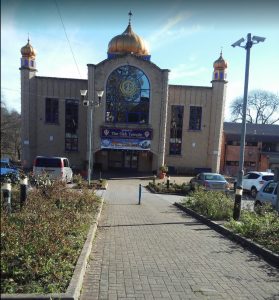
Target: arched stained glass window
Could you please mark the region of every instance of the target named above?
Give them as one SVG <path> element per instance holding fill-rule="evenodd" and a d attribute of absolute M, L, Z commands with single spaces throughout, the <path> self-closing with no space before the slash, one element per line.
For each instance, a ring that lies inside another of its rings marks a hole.
<path fill-rule="evenodd" d="M 106 123 L 148 123 L 149 113 L 150 91 L 150 85 L 147 76 L 139 68 L 127 65 L 118 68 L 111 73 L 108 79 L 106 89 Z"/>

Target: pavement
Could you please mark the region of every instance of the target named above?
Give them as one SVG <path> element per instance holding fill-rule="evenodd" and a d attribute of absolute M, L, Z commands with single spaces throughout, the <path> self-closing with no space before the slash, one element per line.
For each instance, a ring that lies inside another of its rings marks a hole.
<path fill-rule="evenodd" d="M 172 204 L 181 200 L 182 196 L 176 196 L 153 194 L 142 187 L 141 205 L 138 205 L 139 193 L 139 184 L 146 185 L 149 180 L 142 178 L 127 179 L 122 178 L 116 179 L 110 178 L 108 189 L 103 195 L 105 202 L 84 279 L 80 300 L 99 299 L 210 299 L 268 299 L 279 300 L 279 271 L 257 256 L 178 209 Z"/>

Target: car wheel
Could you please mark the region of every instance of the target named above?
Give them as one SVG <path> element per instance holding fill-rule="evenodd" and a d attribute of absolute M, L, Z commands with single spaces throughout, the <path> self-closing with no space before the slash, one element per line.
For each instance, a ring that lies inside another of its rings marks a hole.
<path fill-rule="evenodd" d="M 251 190 L 251 196 L 254 198 L 256 198 L 257 193 L 257 189 L 254 187 L 252 187 Z"/>

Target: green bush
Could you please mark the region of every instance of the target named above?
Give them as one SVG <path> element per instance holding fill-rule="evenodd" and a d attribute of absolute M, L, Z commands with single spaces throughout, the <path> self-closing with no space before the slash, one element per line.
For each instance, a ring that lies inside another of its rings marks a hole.
<path fill-rule="evenodd" d="M 210 219 L 215 220 L 228 220 L 232 216 L 233 206 L 233 201 L 222 192 L 208 191 L 204 191 L 199 189 L 190 195 L 192 196 L 186 198 L 182 201 L 182 205 L 191 209 Z"/>
<path fill-rule="evenodd" d="M 277 212 L 272 209 L 270 205 L 265 205 L 254 212 L 242 211 L 239 221 L 232 220 L 224 225 L 229 228 L 234 232 L 239 234 L 256 242 L 277 253 L 279 253 L 279 217 Z"/>
<path fill-rule="evenodd" d="M 82 192 L 66 188 L 64 184 L 54 181 L 52 185 L 44 188 L 33 189 L 28 195 L 27 201 L 22 210 L 9 215 L 4 212 L 1 215 L 1 293 L 54 293 L 65 292 L 73 273 L 74 268 L 86 238 L 89 227 L 95 217 L 100 201 L 93 193 L 87 190 Z"/>

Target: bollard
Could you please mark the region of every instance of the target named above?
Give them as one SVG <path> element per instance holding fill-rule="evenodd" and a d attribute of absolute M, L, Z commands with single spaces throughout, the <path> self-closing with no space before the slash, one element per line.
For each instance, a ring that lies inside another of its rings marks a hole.
<path fill-rule="evenodd" d="M 141 184 L 139 184 L 139 201 L 138 203 L 140 206 L 141 202 Z"/>
<path fill-rule="evenodd" d="M 233 214 L 233 219 L 237 221 L 239 220 L 241 212 L 241 200 L 243 192 L 243 191 L 242 187 L 237 187 L 236 189 L 235 196 L 235 200 Z"/>
<path fill-rule="evenodd" d="M 2 187 L 4 203 L 7 204 L 7 211 L 10 215 L 12 209 L 11 208 L 11 180 L 9 179 L 7 179 L 7 181 L 3 183 Z"/>
<path fill-rule="evenodd" d="M 169 189 L 170 183 L 170 176 L 168 176 L 167 179 L 167 189 Z"/>
<path fill-rule="evenodd" d="M 27 193 L 28 179 L 25 175 L 20 181 L 20 208 L 22 208 L 25 202 L 27 197 Z"/>

